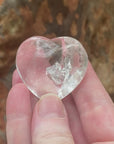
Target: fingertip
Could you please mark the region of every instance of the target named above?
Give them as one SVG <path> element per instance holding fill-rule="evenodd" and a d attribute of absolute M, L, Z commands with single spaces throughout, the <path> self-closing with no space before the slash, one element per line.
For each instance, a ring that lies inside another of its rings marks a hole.
<path fill-rule="evenodd" d="M 20 83 L 15 85 L 14 85 L 10 91 L 8 95 L 6 106 L 6 112 L 7 118 L 14 116 L 21 115 L 30 115 L 31 113 L 31 108 L 30 95 L 28 90 L 25 86 L 24 84 Z"/>
<path fill-rule="evenodd" d="M 22 81 L 17 71 L 17 69 L 13 72 L 12 81 L 12 86 L 13 86 L 18 83 L 22 83 Z"/>
<path fill-rule="evenodd" d="M 15 86 L 16 84 L 23 83 L 23 82 L 20 77 L 16 68 L 13 73 L 12 80 L 12 86 Z M 39 99 L 30 92 L 30 95 L 32 108 L 33 109 L 38 100 Z"/>
<path fill-rule="evenodd" d="M 85 76 L 87 77 L 88 75 L 88 77 L 92 75 L 93 77 L 97 78 L 98 81 L 98 78 L 94 69 L 91 63 L 90 62 L 89 60 L 88 64 L 87 71 Z"/>
<path fill-rule="evenodd" d="M 86 72 L 82 82 L 81 85 L 84 83 L 85 85 L 86 80 L 87 82 L 90 77 L 93 78 L 97 79 L 98 81 L 98 78 L 95 71 L 94 70 L 92 64 L 91 65 L 90 61 L 88 61 L 88 64 Z M 79 86 L 80 88 L 80 85 Z"/>

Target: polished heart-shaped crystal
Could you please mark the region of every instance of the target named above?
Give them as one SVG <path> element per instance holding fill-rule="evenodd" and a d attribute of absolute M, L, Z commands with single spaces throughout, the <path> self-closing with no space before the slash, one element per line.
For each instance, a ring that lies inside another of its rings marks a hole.
<path fill-rule="evenodd" d="M 32 37 L 23 42 L 20 46 L 17 52 L 16 60 L 16 64 L 17 70 L 21 78 L 30 91 L 36 96 L 40 98 L 43 95 L 49 93 L 53 93 L 58 95 L 61 99 L 63 98 L 72 92 L 79 84 L 83 78 L 87 69 L 88 59 L 86 52 L 83 47 L 78 40 L 75 39 L 70 37 L 59 37 L 51 40 L 44 37 L 43 37 L 37 36 L 39 37 Z"/>

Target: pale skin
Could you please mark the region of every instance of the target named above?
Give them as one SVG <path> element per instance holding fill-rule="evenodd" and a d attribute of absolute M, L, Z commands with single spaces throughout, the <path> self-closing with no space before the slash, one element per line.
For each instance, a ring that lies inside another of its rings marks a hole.
<path fill-rule="evenodd" d="M 62 101 L 53 94 L 48 94 L 44 96 L 38 101 L 37 99 L 33 99 L 34 96 L 31 96 L 31 94 L 22 82 L 18 75 L 17 71 L 14 72 L 13 77 L 12 84 L 12 88 L 9 93 L 7 100 L 6 112 L 7 116 L 7 130 L 6 128 L 7 136 L 7 143 L 10 144 L 114 144 L 114 104 L 106 91 L 99 80 L 94 71 L 90 63 L 89 62 L 87 71 L 85 76 L 83 80 L 79 86 L 68 96 L 64 99 Z"/>

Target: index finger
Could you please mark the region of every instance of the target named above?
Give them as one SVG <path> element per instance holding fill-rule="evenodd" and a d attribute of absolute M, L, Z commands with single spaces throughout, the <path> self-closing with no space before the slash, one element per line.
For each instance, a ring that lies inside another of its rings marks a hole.
<path fill-rule="evenodd" d="M 114 106 L 112 101 L 108 94 L 97 77 L 90 63 L 88 64 L 88 68 L 85 76 L 82 82 L 76 90 L 74 90 L 72 94 L 73 94 L 74 99 L 77 106 L 80 117 L 85 134 L 89 142 L 103 141 L 105 140 L 107 141 L 114 140 Z"/>

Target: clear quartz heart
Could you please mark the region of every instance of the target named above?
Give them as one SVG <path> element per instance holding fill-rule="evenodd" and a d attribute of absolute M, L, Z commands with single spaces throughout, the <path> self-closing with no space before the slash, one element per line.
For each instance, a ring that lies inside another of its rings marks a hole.
<path fill-rule="evenodd" d="M 73 38 L 69 37 L 59 37 L 51 40 L 44 37 L 32 37 L 23 42 L 20 46 L 17 52 L 16 59 L 16 64 L 17 70 L 21 78 L 30 91 L 36 96 L 40 98 L 43 95 L 49 93 L 53 93 L 58 95 L 61 99 L 63 98 L 72 92 L 79 84 L 83 78 L 87 69 L 88 59 L 86 52 L 83 47 L 79 41 Z"/>

